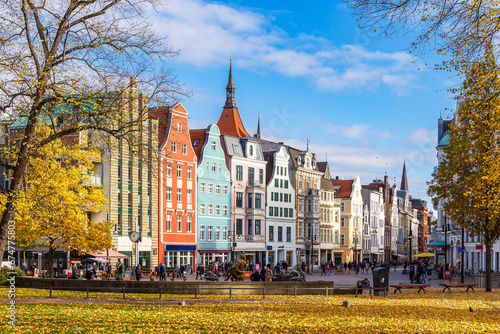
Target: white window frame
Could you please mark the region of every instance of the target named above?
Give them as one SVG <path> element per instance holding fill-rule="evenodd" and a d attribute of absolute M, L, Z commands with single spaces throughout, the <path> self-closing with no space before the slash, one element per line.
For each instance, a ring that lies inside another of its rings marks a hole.
<path fill-rule="evenodd" d="M 182 232 L 182 215 L 177 215 L 177 232 Z"/>
<path fill-rule="evenodd" d="M 205 215 L 205 211 L 206 205 L 203 203 L 200 204 L 199 213 L 201 215 Z"/>
<path fill-rule="evenodd" d="M 200 225 L 199 235 L 200 241 L 205 241 L 205 236 L 206 238 L 205 232 L 206 226 L 204 225 Z"/>
<path fill-rule="evenodd" d="M 187 144 L 182 144 L 182 153 L 183 155 L 187 155 Z"/>
<path fill-rule="evenodd" d="M 213 204 L 208 204 L 207 207 L 207 214 L 209 215 L 213 215 Z"/>
<path fill-rule="evenodd" d="M 187 232 L 192 232 L 192 217 L 193 216 L 189 215 L 187 217 Z"/>
<path fill-rule="evenodd" d="M 172 153 L 177 153 L 177 143 L 174 141 L 172 141 L 171 146 Z"/>
<path fill-rule="evenodd" d="M 206 184 L 203 182 L 201 182 L 200 185 L 200 192 L 204 193 L 206 190 Z"/>
<path fill-rule="evenodd" d="M 218 150 L 217 149 L 217 142 L 214 140 L 212 140 L 211 143 L 211 149 L 214 151 Z"/>
<path fill-rule="evenodd" d="M 215 205 L 215 215 L 217 216 L 221 216 L 221 205 L 217 205 L 219 204 Z"/>
<path fill-rule="evenodd" d="M 207 193 L 212 194 L 213 192 L 213 185 L 212 183 L 208 183 L 208 186 Z"/>
<path fill-rule="evenodd" d="M 228 207 L 229 206 L 225 205 L 223 207 L 223 216 L 228 216 Z"/>
<path fill-rule="evenodd" d="M 187 197 L 186 202 L 189 204 L 193 203 L 192 202 L 192 192 L 191 190 L 187 190 Z"/>
<path fill-rule="evenodd" d="M 216 184 L 215 187 L 215 194 L 220 195 L 221 193 L 221 186 L 218 184 Z"/>
<path fill-rule="evenodd" d="M 171 214 L 167 214 L 166 217 L 166 231 L 171 232 L 171 228 L 172 216 Z"/>
<path fill-rule="evenodd" d="M 182 165 L 177 165 L 177 178 L 182 178 Z"/>
<path fill-rule="evenodd" d="M 228 186 L 223 186 L 223 195 L 228 195 Z"/>
<path fill-rule="evenodd" d="M 182 202 L 182 189 L 177 189 L 177 195 L 176 199 L 177 197 L 177 202 Z"/>
<path fill-rule="evenodd" d="M 207 241 L 213 241 L 213 226 L 208 226 L 207 233 Z"/>
<path fill-rule="evenodd" d="M 178 133 L 182 133 L 182 123 L 178 122 L 177 124 L 177 128 L 176 128 Z"/>
<path fill-rule="evenodd" d="M 166 173 L 167 177 L 171 177 L 172 175 L 172 164 L 168 163 L 166 165 Z"/>

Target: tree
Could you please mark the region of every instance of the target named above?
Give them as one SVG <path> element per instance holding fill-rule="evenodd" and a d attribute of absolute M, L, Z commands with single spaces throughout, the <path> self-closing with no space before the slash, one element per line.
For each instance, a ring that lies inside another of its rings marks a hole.
<path fill-rule="evenodd" d="M 446 198 L 443 207 L 451 219 L 467 230 L 468 234 L 472 236 L 480 235 L 486 248 L 486 291 L 491 291 L 491 255 L 493 244 L 500 235 L 500 168 L 500 101 L 500 80 L 498 76 L 498 70 L 493 53 L 489 51 L 484 54 L 483 59 L 470 67 L 466 73 L 467 78 L 463 85 L 463 91 L 461 97 L 464 101 L 457 113 L 450 134 L 450 144 L 444 148 L 445 158 L 434 175 L 429 188 L 428 194 L 432 197 L 436 206 L 440 198 Z"/>
<path fill-rule="evenodd" d="M 25 190 L 18 193 L 18 198 L 16 202 L 16 238 L 22 240 L 28 244 L 34 242 L 49 246 L 49 277 L 53 278 L 53 269 L 54 253 L 56 249 L 62 247 L 68 250 L 77 250 L 81 252 L 99 251 L 111 247 L 111 223 L 103 221 L 91 221 L 88 216 L 88 212 L 97 213 L 105 210 L 108 203 L 101 186 L 91 185 L 88 174 L 93 168 L 92 160 L 101 155 L 93 149 L 84 149 L 79 145 L 69 145 L 63 144 L 61 138 L 47 144 L 37 151 L 30 154 L 25 175 Z M 47 134 L 42 134 L 36 137 L 46 138 Z"/>
<path fill-rule="evenodd" d="M 0 258 L 6 246 L 8 221 L 13 220 L 16 200 L 19 192 L 22 188 L 30 151 L 44 146 L 60 138 L 83 131 L 98 130 L 116 138 L 122 138 L 133 146 L 142 122 L 148 115 L 148 105 L 163 104 L 183 93 L 171 71 L 161 64 L 177 53 L 169 48 L 165 38 L 158 36 L 153 30 L 148 15 L 162 1 L 158 0 L 75 0 L 57 1 L 23 0 L 19 1 L 5 0 L 0 3 L 0 100 L 0 119 L 24 120 L 24 131 L 16 145 L 0 148 L 1 157 L 0 166 L 7 169 L 11 181 L 9 189 L 5 191 L 4 209 L 0 222 Z M 54 118 L 54 109 L 61 105 L 68 106 L 65 116 L 73 121 L 62 127 L 53 126 L 52 130 L 34 143 L 35 128 L 43 120 Z M 125 97 L 137 95 L 137 88 L 146 94 L 134 99 L 141 107 L 139 113 L 123 117 L 123 110 L 127 108 L 123 103 Z M 134 80 L 129 84 L 129 77 L 140 77 L 138 81 Z"/>
<path fill-rule="evenodd" d="M 410 40 L 409 52 L 422 54 L 431 51 L 447 57 L 443 62 L 435 65 L 436 69 L 457 70 L 459 75 L 465 73 L 466 69 L 462 67 L 481 58 L 487 45 L 500 30 L 500 23 L 498 19 L 500 12 L 500 1 L 496 0 L 479 1 L 407 0 L 345 0 L 355 11 L 359 18 L 360 26 L 368 34 L 378 36 L 382 35 L 389 36 L 400 33 Z"/>

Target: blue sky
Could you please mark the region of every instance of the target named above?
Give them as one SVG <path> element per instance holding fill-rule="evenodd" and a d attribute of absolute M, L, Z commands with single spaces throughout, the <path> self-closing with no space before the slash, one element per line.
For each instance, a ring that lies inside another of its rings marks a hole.
<path fill-rule="evenodd" d="M 224 105 L 230 54 L 232 58 L 236 103 L 248 133 L 255 134 L 259 111 L 263 138 L 280 141 L 300 149 L 306 149 L 306 140 L 319 161 L 324 161 L 327 154 L 332 175 L 350 179 L 359 174 L 363 184 L 371 182 L 377 176 L 382 179 L 386 169 L 392 184 L 395 177 L 399 188 L 404 159 L 406 160 L 410 192 L 413 196 L 428 199 L 426 192 L 433 168 L 436 164 L 437 121 L 441 111 L 455 107 L 455 101 L 447 89 L 457 82 L 453 73 L 432 70 L 430 65 L 440 60 L 429 54 L 415 59 L 405 51 L 412 39 L 401 36 L 373 41 L 358 29 L 355 17 L 347 7 L 334 1 L 317 1 L 307 5 L 302 1 L 230 0 L 226 1 L 170 0 L 168 5 L 158 11 L 152 22 L 158 33 L 168 35 L 170 45 L 181 53 L 171 64 L 179 79 L 193 94 L 191 98 L 182 101 L 190 114 L 190 128 L 204 128 L 211 123 L 216 123 Z"/>

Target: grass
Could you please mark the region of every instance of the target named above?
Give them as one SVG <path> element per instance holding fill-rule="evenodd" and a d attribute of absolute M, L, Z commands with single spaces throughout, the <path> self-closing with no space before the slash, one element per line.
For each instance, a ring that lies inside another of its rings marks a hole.
<path fill-rule="evenodd" d="M 386 333 L 390 332 L 409 333 L 500 333 L 500 292 L 487 293 L 483 292 L 470 293 L 456 292 L 443 294 L 440 289 L 430 289 L 426 295 L 410 291 L 384 298 L 364 295 L 357 298 L 351 295 L 315 296 L 300 296 L 296 298 L 285 296 L 251 296 L 237 297 L 203 296 L 195 300 L 193 296 L 165 295 L 160 302 L 157 295 L 126 294 L 128 299 L 124 301 L 120 293 L 112 294 L 91 293 L 89 300 L 85 300 L 86 292 L 53 291 L 53 296 L 58 299 L 48 300 L 48 291 L 40 290 L 18 289 L 17 294 L 17 326 L 9 327 L 4 322 L 0 327 L 0 332 L 26 333 L 35 331 L 39 333 L 149 333 L 157 332 L 166 333 Z M 342 307 L 342 300 L 351 300 L 351 307 Z M 176 302 L 181 299 L 186 300 L 186 306 L 179 306 Z M 474 312 L 468 311 L 471 306 Z"/>

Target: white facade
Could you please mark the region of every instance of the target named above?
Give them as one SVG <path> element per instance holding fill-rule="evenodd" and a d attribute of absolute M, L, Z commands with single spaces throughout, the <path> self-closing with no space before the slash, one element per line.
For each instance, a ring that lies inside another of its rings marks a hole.
<path fill-rule="evenodd" d="M 274 152 L 272 160 L 267 162 L 272 165 L 271 176 L 266 189 L 267 193 L 266 218 L 266 258 L 268 263 L 278 263 L 282 261 L 286 261 L 290 267 L 296 265 L 296 248 L 295 235 L 296 231 L 295 208 L 295 190 L 292 185 L 289 168 L 289 156 L 285 147 L 283 146 Z"/>

